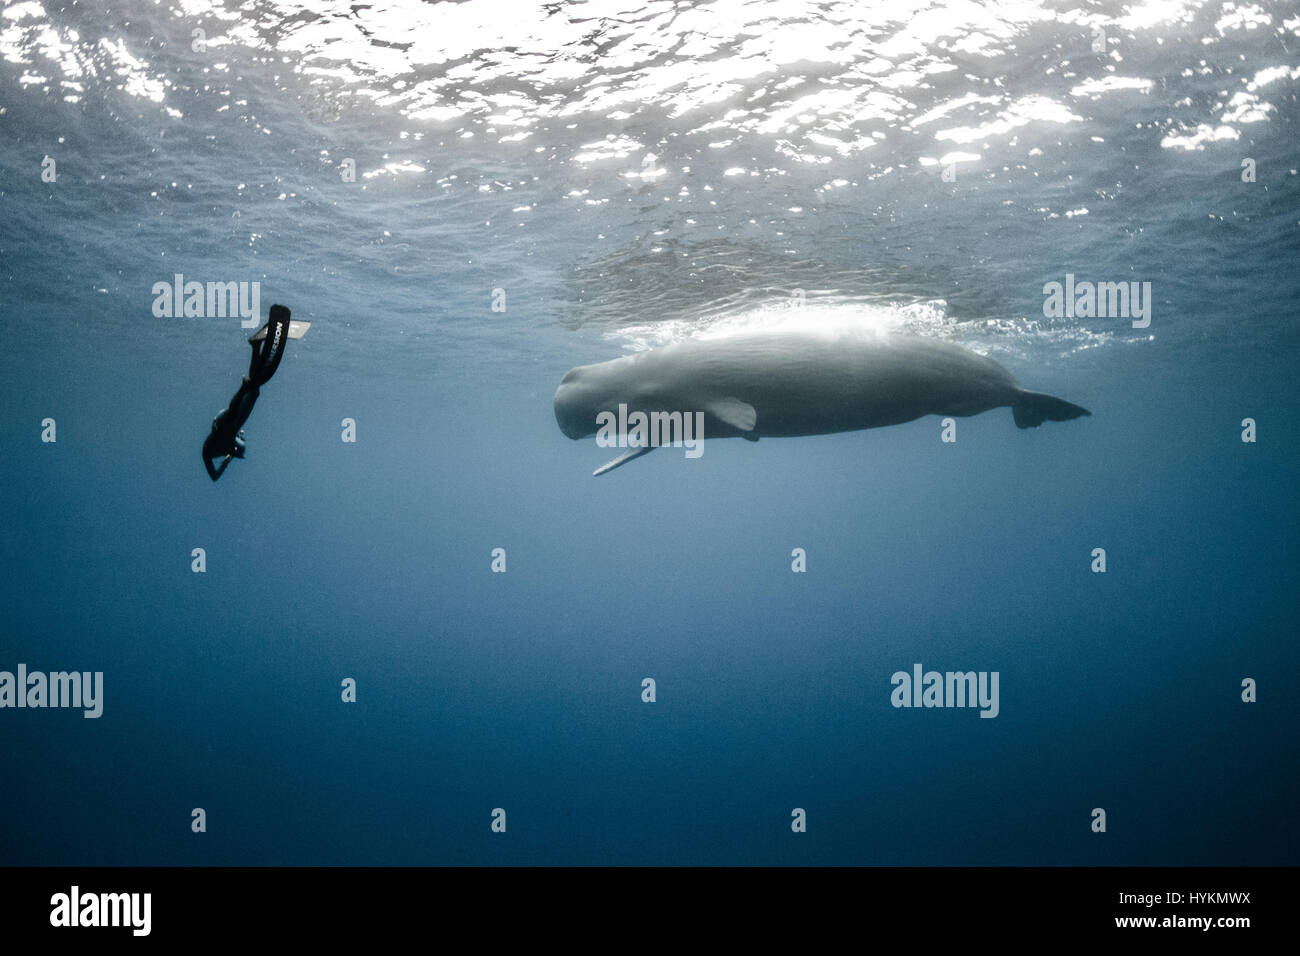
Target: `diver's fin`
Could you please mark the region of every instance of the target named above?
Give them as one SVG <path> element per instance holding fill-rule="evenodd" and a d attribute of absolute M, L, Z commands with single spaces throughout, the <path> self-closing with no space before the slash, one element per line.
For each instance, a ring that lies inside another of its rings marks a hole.
<path fill-rule="evenodd" d="M 257 387 L 266 384 L 277 370 L 283 356 L 289 337 L 288 333 L 292 325 L 290 309 L 278 304 L 270 306 L 268 323 L 248 340 L 253 350 L 250 361 L 249 378 Z"/>
<path fill-rule="evenodd" d="M 1064 421 L 1091 414 L 1089 410 L 1050 395 L 1022 390 L 1012 404 L 1015 425 L 1021 429 L 1040 426 L 1044 420 L 1057 421 Z"/>
<path fill-rule="evenodd" d="M 593 472 L 593 476 L 598 476 L 608 472 L 624 464 L 653 450 L 655 446 L 647 446 L 641 447 L 633 448 L 597 469 Z"/>
<path fill-rule="evenodd" d="M 302 338 L 310 327 L 311 323 L 304 321 L 290 320 L 287 335 L 288 339 L 298 339 Z M 249 342 L 256 342 L 264 340 L 267 335 L 270 324 L 269 322 L 265 324 L 249 338 Z"/>
<path fill-rule="evenodd" d="M 753 406 L 734 397 L 726 397 L 712 403 L 705 409 L 717 419 L 741 432 L 741 437 L 751 441 L 757 441 L 758 437 L 754 432 L 756 426 L 757 414 Z"/>

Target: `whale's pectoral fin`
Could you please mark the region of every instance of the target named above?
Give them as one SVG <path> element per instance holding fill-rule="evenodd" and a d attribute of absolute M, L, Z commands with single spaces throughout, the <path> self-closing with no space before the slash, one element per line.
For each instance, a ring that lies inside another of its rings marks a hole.
<path fill-rule="evenodd" d="M 743 438 L 752 441 L 758 441 L 758 436 L 755 432 L 757 414 L 753 406 L 734 397 L 726 397 L 718 400 L 707 406 L 707 411 L 720 421 L 740 431 Z"/>
<path fill-rule="evenodd" d="M 1026 391 L 1021 391 L 1012 405 L 1015 424 L 1020 428 L 1038 427 L 1044 420 L 1057 421 L 1064 421 L 1091 414 L 1088 410 L 1050 395 Z"/>
<path fill-rule="evenodd" d="M 598 476 L 608 472 L 653 450 L 655 446 L 647 445 L 649 446 L 633 448 L 597 469 L 593 472 L 593 476 Z"/>

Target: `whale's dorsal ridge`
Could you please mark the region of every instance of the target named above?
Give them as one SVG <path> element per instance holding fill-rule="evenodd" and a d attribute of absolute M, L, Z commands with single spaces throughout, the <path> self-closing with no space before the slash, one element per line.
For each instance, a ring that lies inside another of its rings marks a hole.
<path fill-rule="evenodd" d="M 753 406 L 735 397 L 726 397 L 712 402 L 706 409 L 717 419 L 741 432 L 743 437 L 751 441 L 758 441 L 758 436 L 755 432 L 757 421 L 757 413 Z"/>

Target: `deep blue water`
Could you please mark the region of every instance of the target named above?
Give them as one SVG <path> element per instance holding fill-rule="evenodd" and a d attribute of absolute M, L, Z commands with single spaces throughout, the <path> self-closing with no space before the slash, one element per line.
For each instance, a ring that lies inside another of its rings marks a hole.
<path fill-rule="evenodd" d="M 0 11 L 0 502 L 0 669 L 103 671 L 103 714 L 0 707 L 0 862 L 24 864 L 565 863 L 1290 864 L 1300 863 L 1296 609 L 1300 405 L 1296 398 L 1300 15 L 1293 4 L 1015 5 L 699 4 L 315 4 L 112 4 L 94 11 L 43 1 Z M 593 479 L 610 452 L 559 433 L 550 402 L 567 369 L 688 337 L 788 320 L 799 288 L 806 323 L 870 322 L 952 340 L 999 359 L 1027 386 L 1089 407 L 1092 418 L 1019 431 L 1006 408 L 959 420 L 957 443 L 941 443 L 939 419 L 824 437 L 712 442 L 698 461 L 665 450 Z M 203 437 L 248 363 L 238 318 L 155 318 L 153 285 L 179 272 L 192 280 L 260 282 L 262 315 L 276 301 L 313 326 L 288 352 L 248 423 L 249 454 L 213 485 L 198 460 Z M 1045 318 L 1043 285 L 1065 277 L 1152 283 L 1151 327 L 1120 318 Z M 892 673 L 924 669 L 999 672 L 1000 712 L 891 707 Z M 807 573 L 791 573 L 792 549 L 807 549 Z"/>

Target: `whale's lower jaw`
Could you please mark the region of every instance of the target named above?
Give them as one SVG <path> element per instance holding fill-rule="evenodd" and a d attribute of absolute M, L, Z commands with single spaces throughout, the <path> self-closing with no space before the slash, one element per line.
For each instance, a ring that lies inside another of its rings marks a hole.
<path fill-rule="evenodd" d="M 631 449 L 593 471 L 593 477 L 602 475 L 654 450 L 654 445 Z"/>

